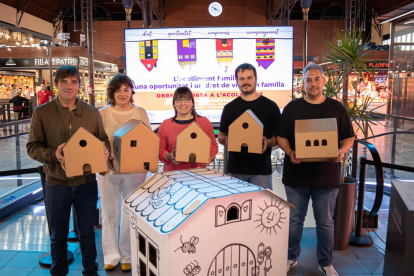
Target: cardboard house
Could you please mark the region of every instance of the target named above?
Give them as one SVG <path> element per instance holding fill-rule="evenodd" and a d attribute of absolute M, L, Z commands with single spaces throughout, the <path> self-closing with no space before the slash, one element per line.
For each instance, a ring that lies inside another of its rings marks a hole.
<path fill-rule="evenodd" d="M 130 120 L 113 133 L 113 152 L 118 164 L 120 173 L 141 173 L 147 170 L 151 172 L 158 172 L 159 146 L 159 137 L 147 126 L 141 120 Z"/>
<path fill-rule="evenodd" d="M 262 150 L 263 125 L 262 123 L 251 110 L 246 110 L 243 114 L 238 117 L 229 127 L 228 134 L 228 145 L 227 147 L 228 151 L 236 152 L 240 152 L 242 146 L 248 147 L 248 152 L 261 154 Z"/>
<path fill-rule="evenodd" d="M 105 155 L 105 147 L 100 140 L 84 128 L 80 127 L 69 139 L 63 149 L 63 153 L 65 158 L 66 177 L 71 177 L 83 175 L 85 172 L 98 173 L 107 171 L 107 165 Z"/>
<path fill-rule="evenodd" d="M 336 118 L 327 118 L 323 119 L 295 120 L 295 144 L 296 158 L 303 162 L 316 162 L 331 161 L 338 157 L 338 138 Z"/>
<path fill-rule="evenodd" d="M 165 172 L 156 174 L 127 197 L 123 202 L 130 210 L 132 275 L 170 276 L 184 275 L 223 276 L 227 275 L 238 276 L 286 275 L 286 265 L 288 246 L 289 216 L 292 205 L 271 191 L 260 187 L 206 168 Z"/>
<path fill-rule="evenodd" d="M 210 151 L 211 145 L 211 139 L 196 122 L 193 122 L 178 135 L 176 141 L 176 155 L 175 160 L 180 162 L 203 163 L 210 163 L 211 159 L 211 155 Z"/>

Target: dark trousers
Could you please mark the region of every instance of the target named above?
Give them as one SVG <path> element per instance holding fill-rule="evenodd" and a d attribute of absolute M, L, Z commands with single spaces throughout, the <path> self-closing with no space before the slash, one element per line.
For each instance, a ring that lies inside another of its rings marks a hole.
<path fill-rule="evenodd" d="M 83 269 L 82 273 L 86 276 L 96 275 L 98 270 L 98 265 L 95 261 L 97 256 L 95 241 L 94 222 L 97 200 L 97 182 L 96 180 L 74 187 L 68 187 L 52 185 L 46 182 L 45 188 L 46 206 L 51 236 L 51 250 L 52 264 L 50 274 L 56 276 L 68 275 L 67 246 L 67 238 L 69 230 L 70 213 L 72 204 L 73 204 L 76 217 L 76 221 L 82 258 Z"/>

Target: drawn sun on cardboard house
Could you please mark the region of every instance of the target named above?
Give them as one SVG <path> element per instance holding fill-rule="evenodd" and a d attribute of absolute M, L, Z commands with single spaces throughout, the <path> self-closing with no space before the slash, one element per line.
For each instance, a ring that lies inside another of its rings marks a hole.
<path fill-rule="evenodd" d="M 228 134 L 228 151 L 237 152 L 241 152 L 241 147 L 248 147 L 248 153 L 256 153 L 260 154 L 262 151 L 263 125 L 261 121 L 257 117 L 251 110 L 246 110 L 243 114 L 238 117 L 229 127 Z"/>
<path fill-rule="evenodd" d="M 119 168 L 120 173 L 141 173 L 147 170 L 151 172 L 158 172 L 159 144 L 159 138 L 149 127 L 139 120 L 130 120 L 113 133 L 113 149 L 115 157 L 119 162 Z"/>
<path fill-rule="evenodd" d="M 323 119 L 295 120 L 295 146 L 296 158 L 303 162 L 316 162 L 331 161 L 338 157 L 338 143 L 337 122 L 335 118 L 327 118 Z"/>
<path fill-rule="evenodd" d="M 80 127 L 70 138 L 66 143 L 63 149 L 63 153 L 65 158 L 66 177 L 71 177 L 83 175 L 86 173 L 98 173 L 107 171 L 107 165 L 105 155 L 105 147 L 100 140 L 84 128 Z"/>
<path fill-rule="evenodd" d="M 210 163 L 211 159 L 210 146 L 211 148 L 211 139 L 196 122 L 193 122 L 180 133 L 178 135 L 176 141 L 176 153 L 175 160 L 180 162 L 203 163 Z"/>
<path fill-rule="evenodd" d="M 232 276 L 286 275 L 286 268 L 290 204 L 271 191 L 260 187 L 206 168 L 157 173 L 123 201 L 130 210 L 132 275 L 169 276 L 192 276 L 196 275 L 213 276 L 233 275 Z"/>

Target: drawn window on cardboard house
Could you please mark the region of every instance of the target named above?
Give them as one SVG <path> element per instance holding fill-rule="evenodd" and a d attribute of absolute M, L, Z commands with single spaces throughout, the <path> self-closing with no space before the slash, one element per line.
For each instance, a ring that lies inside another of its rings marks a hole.
<path fill-rule="evenodd" d="M 176 141 L 176 155 L 175 159 L 180 162 L 205 163 L 210 163 L 211 159 L 211 154 L 210 150 L 211 144 L 211 139 L 196 122 L 193 122 L 180 133 L 178 135 Z"/>
<path fill-rule="evenodd" d="M 121 173 L 141 173 L 147 170 L 151 172 L 158 172 L 159 144 L 159 137 L 147 126 L 141 120 L 130 120 L 113 133 L 113 144 L 115 151 L 115 157 L 118 162 L 114 164 L 120 167 L 118 168 Z"/>
<path fill-rule="evenodd" d="M 69 139 L 63 149 L 63 151 L 65 158 L 66 173 L 67 177 L 79 176 L 90 173 L 107 172 L 107 167 L 105 155 L 105 148 L 100 140 L 84 128 L 80 127 Z"/>
<path fill-rule="evenodd" d="M 233 203 L 226 207 L 220 205 L 216 207 L 216 227 L 235 222 L 240 221 L 250 220 L 252 216 L 251 212 L 252 206 L 252 201 L 250 200 L 246 200 L 240 207 L 237 203 Z"/>
<path fill-rule="evenodd" d="M 250 153 L 256 153 L 260 154 L 262 150 L 263 124 L 251 110 L 246 110 L 243 114 L 238 117 L 229 127 L 228 140 L 228 151 L 237 152 L 241 152 L 242 147 L 247 147 L 247 151 Z"/>
<path fill-rule="evenodd" d="M 135 232 L 137 247 L 138 265 L 137 270 L 139 275 L 148 275 L 159 276 L 159 246 L 150 238 L 137 226 L 135 229 Z"/>

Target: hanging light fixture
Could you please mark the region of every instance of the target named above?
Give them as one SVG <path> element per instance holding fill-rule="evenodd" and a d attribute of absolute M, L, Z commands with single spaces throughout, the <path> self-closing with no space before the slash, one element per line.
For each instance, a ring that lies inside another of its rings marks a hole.
<path fill-rule="evenodd" d="M 128 28 L 130 28 L 131 16 L 131 14 L 134 2 L 132 1 L 134 0 L 122 0 L 124 8 L 125 8 L 126 13 L 126 17 Z"/>
<path fill-rule="evenodd" d="M 1 28 L 0 26 L 0 37 L 2 37 L 4 33 L 3 30 L 2 26 Z"/>
<path fill-rule="evenodd" d="M 6 63 L 7 66 L 16 66 L 16 63 L 12 60 L 11 56 L 8 61 Z"/>

